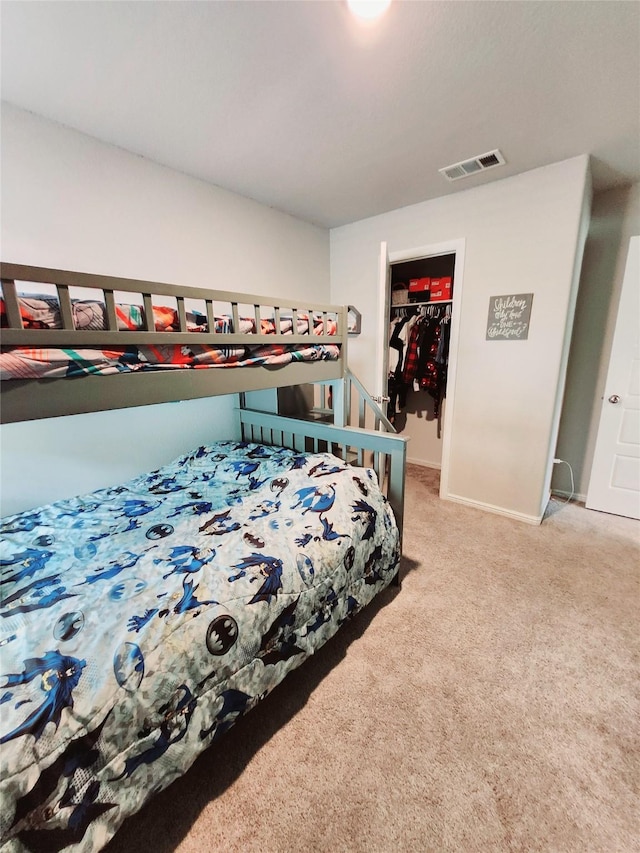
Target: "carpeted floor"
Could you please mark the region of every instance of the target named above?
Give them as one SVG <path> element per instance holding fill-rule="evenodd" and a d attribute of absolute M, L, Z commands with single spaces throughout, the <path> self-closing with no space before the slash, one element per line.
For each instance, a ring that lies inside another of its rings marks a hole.
<path fill-rule="evenodd" d="M 540 528 L 443 501 L 437 498 L 438 472 L 409 465 L 402 587 L 388 590 L 196 762 L 188 775 L 160 794 L 124 825 L 107 849 L 109 853 L 215 851 L 257 853 L 441 851 L 565 851 L 609 853 L 640 852 L 639 787 L 639 626 L 640 523 L 553 501 Z"/>

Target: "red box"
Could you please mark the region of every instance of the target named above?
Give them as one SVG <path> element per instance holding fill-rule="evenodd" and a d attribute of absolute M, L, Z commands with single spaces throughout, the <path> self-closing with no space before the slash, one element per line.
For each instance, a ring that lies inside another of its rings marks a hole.
<path fill-rule="evenodd" d="M 409 292 L 412 293 L 423 293 L 421 294 L 429 293 L 430 289 L 431 279 L 430 277 L 422 277 L 415 279 L 410 279 L 409 286 Z"/>
<path fill-rule="evenodd" d="M 430 288 L 430 301 L 437 301 L 448 300 L 452 298 L 452 278 L 450 277 L 433 278 L 431 279 Z"/>

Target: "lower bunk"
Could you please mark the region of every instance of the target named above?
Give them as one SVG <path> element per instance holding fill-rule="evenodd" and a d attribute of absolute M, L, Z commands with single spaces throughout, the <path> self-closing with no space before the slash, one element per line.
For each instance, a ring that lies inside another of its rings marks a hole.
<path fill-rule="evenodd" d="M 0 669 L 0 849 L 8 851 L 98 850 L 104 846 L 129 814 L 187 770 L 199 753 L 224 733 L 397 576 L 400 555 L 401 495 L 405 440 L 399 437 L 242 412 L 244 440 L 214 443 L 194 450 L 160 469 L 120 485 L 3 519 L 1 548 Z M 392 493 L 395 512 L 380 486 Z"/>

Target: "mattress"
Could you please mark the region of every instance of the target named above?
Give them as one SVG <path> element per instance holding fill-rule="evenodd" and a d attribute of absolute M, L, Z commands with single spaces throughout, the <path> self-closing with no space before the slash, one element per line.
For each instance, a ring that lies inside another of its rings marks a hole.
<path fill-rule="evenodd" d="M 399 560 L 399 535 L 391 510 L 370 469 L 349 467 L 331 454 L 306 454 L 256 444 L 222 442 L 198 448 L 167 466 L 121 485 L 3 519 L 0 555 L 2 600 L 0 615 L 0 850 L 101 849 L 123 821 L 151 796 L 186 771 L 198 755 L 267 694 L 392 580 Z"/>

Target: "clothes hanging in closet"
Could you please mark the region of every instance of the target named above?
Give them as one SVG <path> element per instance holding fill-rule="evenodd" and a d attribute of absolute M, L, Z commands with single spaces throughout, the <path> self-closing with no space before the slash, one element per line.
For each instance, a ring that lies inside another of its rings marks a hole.
<path fill-rule="evenodd" d="M 389 358 L 388 391 L 390 399 L 388 411 L 395 416 L 398 395 L 402 390 L 402 383 L 398 377 L 402 370 L 408 337 L 409 324 L 410 316 L 405 315 L 392 318 L 389 342 Z"/>
<path fill-rule="evenodd" d="M 450 332 L 450 322 L 451 310 L 449 305 L 430 305 L 417 309 L 400 309 L 404 314 L 392 318 L 390 329 L 389 394 L 389 418 L 393 424 L 397 410 L 405 409 L 407 394 L 411 389 L 427 391 L 434 400 L 434 416 L 439 418 L 441 402 L 445 392 Z"/>

